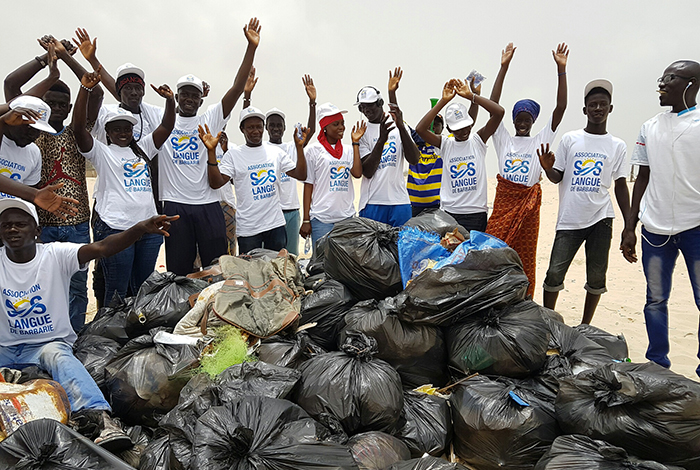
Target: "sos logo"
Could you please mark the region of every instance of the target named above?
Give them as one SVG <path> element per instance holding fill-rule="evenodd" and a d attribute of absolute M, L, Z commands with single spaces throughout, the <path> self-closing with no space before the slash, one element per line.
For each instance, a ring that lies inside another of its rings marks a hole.
<path fill-rule="evenodd" d="M 450 168 L 451 177 L 454 179 L 461 179 L 461 178 L 474 176 L 476 173 L 475 163 L 473 162 L 467 163 L 463 162 L 456 165 L 451 165 Z"/>
<path fill-rule="evenodd" d="M 588 159 L 583 161 L 583 162 L 579 160 L 574 162 L 574 167 L 573 176 L 585 176 L 587 175 L 600 176 L 603 168 L 603 161 L 596 161 L 592 159 Z"/>
<path fill-rule="evenodd" d="M 198 150 L 198 139 L 195 135 L 190 137 L 185 135 L 178 138 L 173 136 L 171 139 L 171 143 L 175 151 L 181 152 L 187 150 Z"/>
<path fill-rule="evenodd" d="M 335 180 L 340 179 L 346 179 L 348 178 L 350 173 L 350 169 L 349 168 L 344 166 L 339 166 L 341 167 L 332 167 L 330 170 L 330 175 L 331 179 Z"/>
<path fill-rule="evenodd" d="M 259 186 L 266 183 L 274 183 L 277 179 L 276 175 L 274 170 L 270 169 L 271 170 L 264 170 L 264 169 L 257 172 L 250 173 L 251 183 L 254 186 Z"/>

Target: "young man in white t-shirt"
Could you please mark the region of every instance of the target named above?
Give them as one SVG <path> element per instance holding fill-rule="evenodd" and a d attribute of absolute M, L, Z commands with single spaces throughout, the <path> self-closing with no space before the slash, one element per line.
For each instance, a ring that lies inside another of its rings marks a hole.
<path fill-rule="evenodd" d="M 694 61 L 685 60 L 672 63 L 658 80 L 660 106 L 670 106 L 671 110 L 657 115 L 643 124 L 632 155 L 632 163 L 639 166 L 639 174 L 635 182 L 630 211 L 626 220 L 621 249 L 626 259 L 631 262 L 637 262 L 635 228 L 638 221 L 642 221 L 642 262 L 647 283 L 647 293 L 644 311 L 649 342 L 646 358 L 668 368 L 671 364 L 669 357 L 668 301 L 671 291 L 672 277 L 679 251 L 683 254 L 697 307 L 700 309 L 700 173 L 698 169 L 700 162 L 700 111 L 696 110 L 698 92 L 700 88 L 700 64 Z M 695 371 L 700 376 L 700 366 Z"/>
<path fill-rule="evenodd" d="M 79 416 L 103 425 L 111 424 L 108 414 L 110 407 L 96 384 L 84 367 L 73 354 L 72 349 L 76 336 L 69 319 L 69 287 L 71 276 L 81 270 L 85 270 L 91 260 L 111 256 L 128 247 L 146 233 L 166 235 L 171 221 L 178 217 L 157 216 L 141 222 L 121 233 L 92 244 L 80 244 L 57 242 L 42 244 L 37 242 L 41 231 L 36 210 L 33 205 L 18 199 L 0 199 L 0 237 L 4 245 L 0 249 L 0 302 L 4 306 L 0 326 L 0 367 L 19 369 L 32 365 L 45 369 L 66 391 L 75 418 Z M 132 444 L 114 425 L 109 425 L 95 441 L 112 450 Z"/>
<path fill-rule="evenodd" d="M 355 105 L 368 120 L 367 129 L 359 142 L 363 168 L 363 174 L 359 207 L 361 216 L 394 226 L 401 226 L 412 217 L 412 210 L 406 186 L 405 167 L 404 159 L 414 166 L 419 162 L 420 152 L 414 142 L 398 108 L 396 94 L 402 74 L 401 68 L 397 68 L 394 73 L 390 72 L 388 91 L 393 122 L 383 108 L 384 101 L 377 89 L 371 86 L 363 87 L 358 93 Z"/>
<path fill-rule="evenodd" d="M 214 137 L 207 126 L 199 128 L 200 138 L 208 149 L 208 181 L 211 188 L 217 189 L 232 181 L 234 187 L 238 206 L 236 217 L 237 239 L 240 253 L 246 253 L 256 248 L 264 248 L 276 251 L 282 250 L 287 244 L 284 216 L 282 212 L 279 196 L 279 185 L 280 175 L 284 173 L 295 179 L 304 180 L 307 175 L 303 144 L 308 134 L 308 128 L 302 128 L 302 136 L 294 132 L 295 150 L 298 158 L 295 164 L 286 152 L 275 146 L 263 145 L 264 115 L 258 108 L 248 107 L 241 111 L 239 118 L 239 126 L 246 140 L 246 144 L 230 149 L 223 155 L 220 166 L 216 159 L 216 152 L 219 136 Z"/>
<path fill-rule="evenodd" d="M 579 247 L 585 242 L 587 282 L 584 287 L 587 292 L 581 323 L 590 324 L 602 293 L 606 292 L 606 276 L 614 213 L 609 191 L 614 180 L 616 199 L 625 220 L 629 210 L 629 194 L 626 182 L 626 143 L 607 132 L 607 118 L 613 107 L 611 100 L 613 87 L 609 80 L 590 81 L 585 87 L 583 112 L 588 121 L 584 129 L 565 133 L 555 156 L 544 144 L 537 152 L 542 168 L 546 172 L 548 179 L 559 186 L 559 209 L 554 243 L 544 284 L 544 307 L 555 309 L 558 294 L 564 287 L 564 277 Z"/>
<path fill-rule="evenodd" d="M 443 168 L 440 196 L 441 208 L 457 220 L 465 229 L 482 231 L 486 230 L 487 216 L 487 183 L 485 161 L 487 147 L 486 143 L 496 130 L 504 115 L 504 110 L 501 106 L 486 98 L 473 93 L 468 83 L 464 83 L 460 80 L 452 79 L 444 85 L 441 99 L 421 120 L 416 127 L 416 132 L 428 143 L 441 149 Z M 473 121 L 466 107 L 460 103 L 448 104 L 457 94 L 482 107 L 489 113 L 490 117 L 485 126 L 472 135 Z M 429 128 L 434 119 L 446 105 L 445 119 L 448 129 L 454 136 L 446 137 L 434 134 Z"/>

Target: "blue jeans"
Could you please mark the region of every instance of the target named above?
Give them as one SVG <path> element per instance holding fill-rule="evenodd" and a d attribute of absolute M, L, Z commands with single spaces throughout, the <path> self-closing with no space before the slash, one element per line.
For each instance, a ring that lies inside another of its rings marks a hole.
<path fill-rule="evenodd" d="M 412 207 L 410 204 L 396 205 L 386 205 L 368 204 L 360 211 L 359 216 L 387 224 L 396 227 L 404 225 L 412 216 Z"/>
<path fill-rule="evenodd" d="M 70 282 L 69 299 L 69 313 L 71 325 L 77 334 L 83 328 L 85 321 L 85 314 L 88 304 L 87 283 L 88 273 L 86 269 L 73 275 Z M 48 226 L 42 227 L 40 238 L 43 243 L 56 242 L 68 242 L 86 244 L 90 243 L 89 225 L 88 221 L 74 226 Z"/>
<path fill-rule="evenodd" d="M 155 234 L 144 234 L 138 241 L 124 250 L 110 257 L 101 259 L 100 264 L 103 270 L 105 282 L 105 305 L 109 305 L 115 291 L 124 299 L 129 290 L 132 296 L 137 294 L 139 288 L 150 274 L 154 271 L 161 245 L 163 241 L 163 236 Z M 95 241 L 100 241 L 113 234 L 121 233 L 123 231 L 112 229 L 99 218 L 95 222 L 93 230 Z"/>
<path fill-rule="evenodd" d="M 274 251 L 280 251 L 287 245 L 285 225 L 251 236 L 245 237 L 238 236 L 239 253 L 244 254 L 257 248 L 263 248 Z"/>
<path fill-rule="evenodd" d="M 315 250 L 316 244 L 318 240 L 330 232 L 334 227 L 335 223 L 324 223 L 315 218 L 311 218 L 310 221 L 312 229 L 312 233 L 311 233 L 313 249 Z"/>
<path fill-rule="evenodd" d="M 301 221 L 300 211 L 296 209 L 294 210 L 287 210 L 283 211 L 286 223 L 285 228 L 287 236 L 287 243 L 286 248 L 288 252 L 298 256 L 299 236 L 299 232 Z"/>
<path fill-rule="evenodd" d="M 96 384 L 83 365 L 73 354 L 72 347 L 63 341 L 57 340 L 46 343 L 34 344 L 24 344 L 7 347 L 0 347 L 0 367 L 19 369 L 34 365 L 46 370 L 66 391 L 73 412 L 85 409 L 90 409 L 111 411 L 110 407 Z"/>
<path fill-rule="evenodd" d="M 647 284 L 646 302 L 644 312 L 649 344 L 646 354 L 646 358 L 660 365 L 668 368 L 671 364 L 668 356 L 669 348 L 668 315 L 668 300 L 670 296 L 672 281 L 672 276 L 679 251 L 683 254 L 688 272 L 696 305 L 700 311 L 700 226 L 672 236 L 652 234 L 642 227 L 642 262 Z M 700 365 L 695 371 L 700 377 Z M 700 350 L 697 355 L 700 359 Z"/>

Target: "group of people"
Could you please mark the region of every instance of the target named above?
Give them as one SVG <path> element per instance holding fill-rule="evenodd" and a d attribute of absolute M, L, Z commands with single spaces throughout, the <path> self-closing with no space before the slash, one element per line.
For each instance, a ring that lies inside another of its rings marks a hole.
<path fill-rule="evenodd" d="M 612 110 L 613 85 L 602 78 L 587 83 L 583 95 L 585 128 L 564 134 L 556 153 L 551 148 L 568 104 L 566 43 L 552 51 L 557 73 L 556 106 L 543 128 L 532 133 L 541 108 L 533 99 L 519 100 L 512 109 L 513 135 L 507 130 L 499 98 L 516 49 L 511 42 L 501 53 L 500 69 L 489 98 L 481 95 L 481 84 L 453 78 L 445 83 L 441 97 L 412 129 L 405 121 L 396 96 L 404 73 L 399 67 L 389 72 L 387 113 L 380 89 L 367 85 L 358 91 L 355 104 L 366 119 L 353 125 L 350 145 L 343 145 L 346 112 L 331 103 L 316 105 L 317 91 L 311 76 L 302 77 L 309 110 L 307 126 L 295 125 L 291 140 L 285 142 L 286 114 L 277 108 L 264 112 L 250 104 L 257 79 L 253 61 L 260 39 L 260 24 L 254 17 L 242 28 L 248 45 L 232 84 L 221 99 L 199 114 L 210 87 L 192 73 L 180 77 L 173 92 L 168 85 L 150 86 L 165 102 L 163 107 L 145 103 L 145 71 L 131 63 L 122 64 L 112 76 L 96 57 L 97 43 L 83 28 L 76 31 L 75 45 L 46 35 L 38 41 L 45 50 L 5 78 L 6 105 L 0 106 L 0 173 L 0 239 L 0 282 L 6 321 L 0 322 L 0 367 L 40 364 L 66 389 L 73 410 L 91 422 L 109 423 L 109 405 L 81 364 L 72 356 L 71 346 L 84 323 L 87 304 L 87 263 L 98 259 L 96 298 L 101 306 L 116 295 L 134 294 L 153 269 L 165 238 L 166 268 L 183 276 L 227 253 L 263 248 L 298 252 L 299 236 L 318 241 L 340 221 L 356 216 L 353 178 L 361 180 L 359 215 L 398 227 L 424 210 L 443 209 L 468 230 L 485 231 L 503 240 L 518 252 L 534 292 L 542 174 L 559 186 L 559 210 L 555 238 L 544 284 L 544 306 L 554 308 L 568 269 L 578 249 L 585 241 L 587 280 L 582 322 L 590 323 L 605 285 L 614 214 L 610 191 L 612 186 L 625 223 L 620 250 L 628 261 L 636 262 L 636 223 L 642 222 L 642 260 L 647 278 L 646 322 L 649 335 L 648 359 L 668 367 L 668 298 L 678 250 L 685 256 L 696 301 L 700 309 L 700 175 L 692 171 L 700 148 L 700 115 L 695 107 L 700 81 L 700 64 L 690 61 L 673 62 L 658 81 L 661 105 L 672 109 L 644 123 L 631 160 L 641 168 L 630 200 L 627 184 L 626 144 L 607 132 L 607 120 Z M 486 149 L 492 138 L 498 159 L 498 181 L 492 214 L 487 213 Z M 224 130 L 241 95 L 244 103 L 237 121 L 245 143 L 233 146 Z M 70 89 L 60 78 L 58 63 L 63 61 L 81 82 L 73 105 Z M 125 442 L 123 435 L 110 425 L 97 440 L 116 449 Z M 86 159 L 98 173 L 91 212 L 86 179 Z M 45 67 L 49 76 L 24 93 L 21 88 Z M 480 107 L 490 115 L 484 125 L 472 133 Z M 120 102 L 116 105 L 103 105 L 104 88 Z M 88 72 L 73 56 L 78 50 L 92 69 Z M 303 182 L 303 199 L 298 198 L 297 181 Z"/>

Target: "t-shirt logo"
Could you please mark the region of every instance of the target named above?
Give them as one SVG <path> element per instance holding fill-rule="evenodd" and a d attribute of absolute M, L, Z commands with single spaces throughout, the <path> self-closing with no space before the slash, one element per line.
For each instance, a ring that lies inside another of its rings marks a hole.
<path fill-rule="evenodd" d="M 32 313 L 41 314 L 46 313 L 46 306 L 40 301 L 42 300 L 41 296 L 34 296 L 29 300 L 22 298 L 13 304 L 9 299 L 6 299 L 7 314 L 12 318 L 18 317 L 21 318 L 25 317 Z"/>
<path fill-rule="evenodd" d="M 397 144 L 394 137 L 390 136 L 391 141 L 386 142 L 382 151 L 382 155 L 378 169 L 382 169 L 388 167 L 397 167 Z"/>
<path fill-rule="evenodd" d="M 333 192 L 339 192 L 337 191 L 347 192 L 349 187 L 350 168 L 346 166 L 342 166 L 335 167 L 330 167 L 330 191 Z"/>
<path fill-rule="evenodd" d="M 601 180 L 600 176 L 602 172 L 605 158 L 607 160 L 607 155 L 598 153 L 582 152 L 577 152 L 574 156 L 574 166 L 573 175 L 570 187 L 570 191 L 575 192 L 599 192 L 600 188 Z"/>
<path fill-rule="evenodd" d="M 603 165 L 603 161 L 597 161 L 593 159 L 587 159 L 583 160 L 579 160 L 575 161 L 574 166 L 574 170 L 573 174 L 576 176 L 584 176 L 592 173 L 595 176 L 599 176 L 602 170 Z"/>
<path fill-rule="evenodd" d="M 17 291 L 6 288 L 2 290 L 2 294 L 6 297 L 5 301 L 6 313 L 8 316 L 9 332 L 14 335 L 26 336 L 31 335 L 35 335 L 54 331 L 53 321 L 50 314 L 47 314 L 47 309 L 40 294 L 41 290 L 40 284 L 36 284 L 27 290 Z"/>
<path fill-rule="evenodd" d="M 474 191 L 477 187 L 476 166 L 475 162 L 467 162 L 463 161 L 459 163 L 450 165 L 449 169 L 451 178 L 450 184 L 452 193 L 459 193 L 469 191 Z M 473 155 L 468 157 L 462 157 L 465 159 L 474 159 Z"/>
<path fill-rule="evenodd" d="M 199 163 L 199 140 L 197 136 L 185 133 L 179 136 L 174 135 L 170 140 L 173 150 L 173 162 L 180 165 L 195 165 Z"/>
<path fill-rule="evenodd" d="M 473 176 L 476 174 L 475 163 L 473 162 L 465 163 L 467 162 L 462 162 L 458 164 L 450 166 L 451 177 L 454 179 L 460 179 L 466 176 Z"/>
<path fill-rule="evenodd" d="M 276 172 L 272 169 L 267 170 L 263 169 L 257 172 L 253 172 L 250 174 L 251 182 L 252 186 L 259 186 L 269 182 L 270 183 L 274 183 L 277 179 L 275 173 Z"/>
<path fill-rule="evenodd" d="M 274 168 L 274 164 L 270 163 L 262 164 L 249 166 L 247 170 L 255 170 L 250 172 L 250 182 L 253 196 L 253 200 L 261 200 L 273 197 L 276 193 L 276 186 L 277 177 Z"/>
<path fill-rule="evenodd" d="M 124 184 L 126 192 L 152 192 L 151 183 L 148 166 L 141 160 L 133 162 L 125 162 L 123 165 Z"/>
<path fill-rule="evenodd" d="M 504 164 L 504 176 L 506 180 L 518 183 L 525 183 L 528 178 L 530 160 L 529 160 L 530 154 L 508 154 Z"/>
<path fill-rule="evenodd" d="M 130 178 L 136 178 L 142 176 L 142 175 L 149 176 L 148 167 L 144 162 L 140 161 L 134 163 L 126 162 L 123 166 L 124 172 L 124 176 Z"/>

